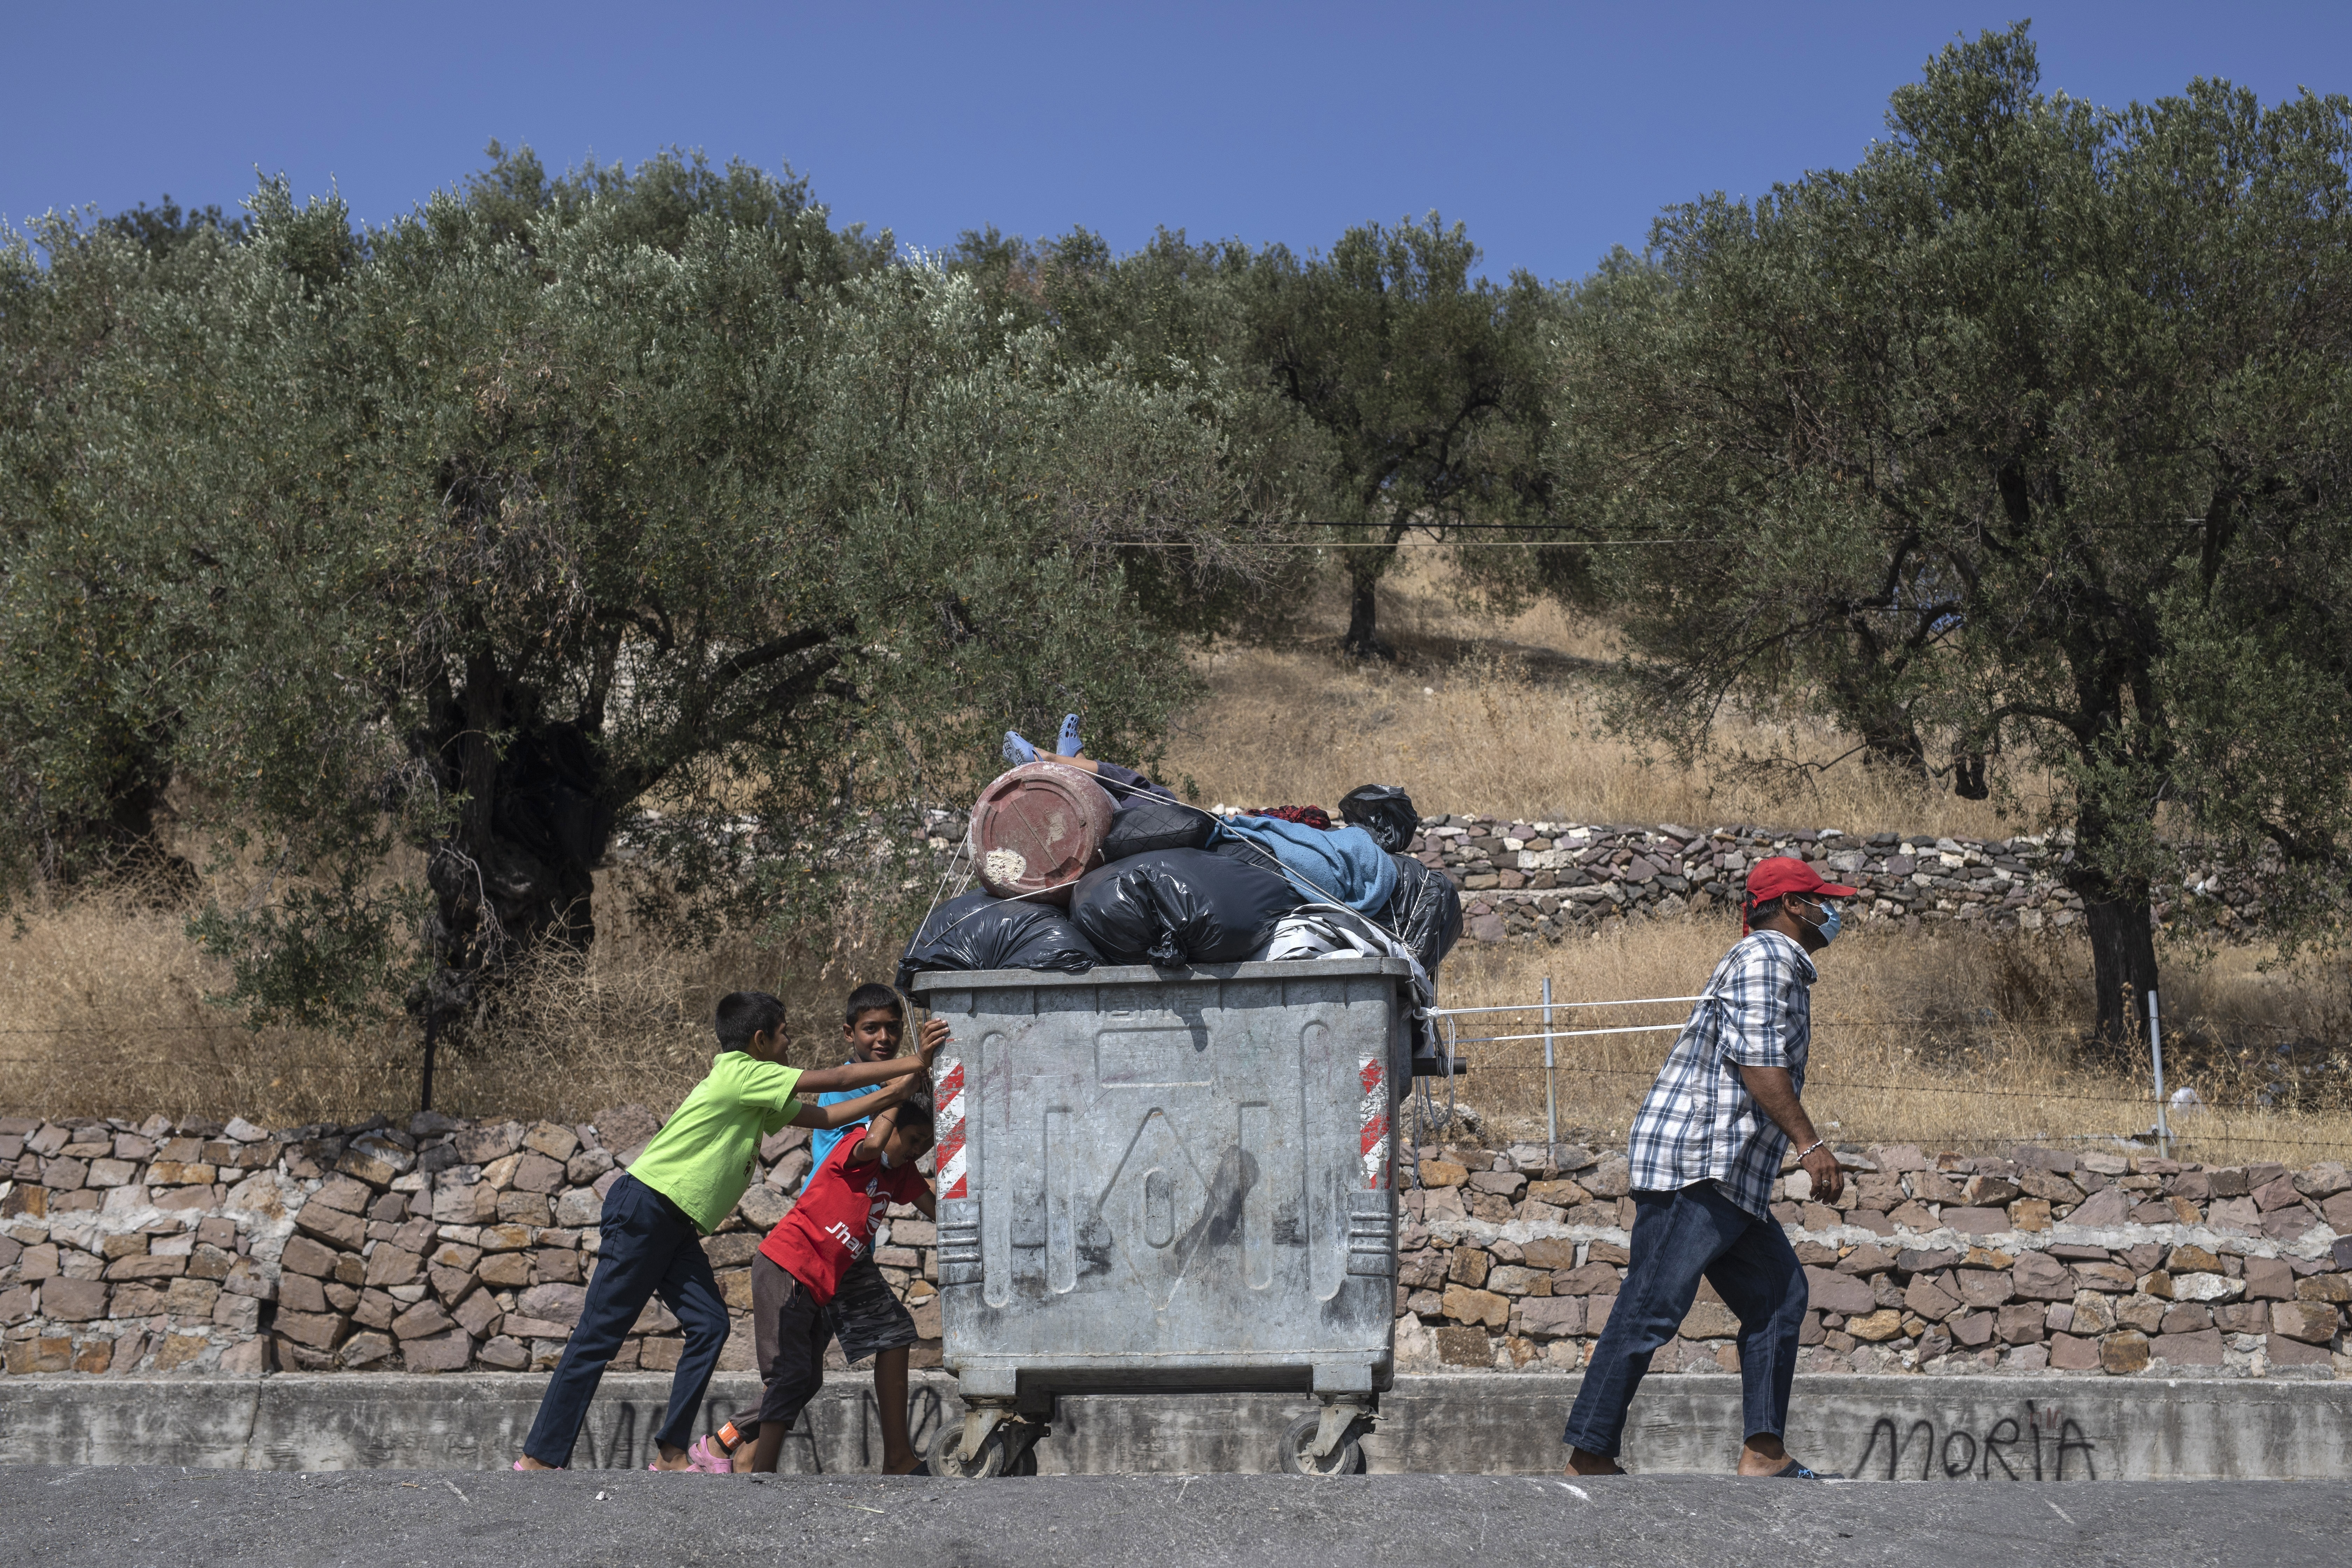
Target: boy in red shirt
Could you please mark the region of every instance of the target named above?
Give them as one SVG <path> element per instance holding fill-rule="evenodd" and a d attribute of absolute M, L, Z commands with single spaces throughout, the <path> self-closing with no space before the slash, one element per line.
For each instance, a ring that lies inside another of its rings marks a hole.
<path fill-rule="evenodd" d="M 904 1103 L 877 1112 L 861 1138 L 843 1137 L 811 1174 L 794 1208 L 770 1232 L 751 1264 L 755 1347 L 765 1392 L 758 1409 L 739 1415 L 731 1424 L 739 1435 L 731 1453 L 734 1470 L 774 1472 L 786 1435 L 822 1386 L 824 1348 L 833 1332 L 826 1310 L 845 1271 L 868 1254 L 879 1221 L 892 1202 L 911 1204 L 927 1218 L 936 1217 L 936 1203 L 929 1183 L 914 1167 L 933 1142 L 930 1112 L 919 1104 Z"/>

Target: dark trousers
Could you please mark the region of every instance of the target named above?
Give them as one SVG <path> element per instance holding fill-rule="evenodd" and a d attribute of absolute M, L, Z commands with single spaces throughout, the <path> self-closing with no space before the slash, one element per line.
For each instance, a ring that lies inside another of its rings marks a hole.
<path fill-rule="evenodd" d="M 657 1294 L 683 1325 L 685 1345 L 675 1371 L 666 1423 L 656 1435 L 657 1443 L 682 1448 L 692 1440 L 694 1421 L 731 1324 L 696 1226 L 681 1211 L 649 1187 L 625 1174 L 609 1189 L 602 1212 L 598 1258 L 578 1323 L 565 1347 L 524 1446 L 526 1455 L 547 1465 L 566 1466 L 603 1372 L 651 1298 Z"/>
<path fill-rule="evenodd" d="M 1778 1222 L 1749 1215 L 1706 1181 L 1671 1193 L 1637 1193 L 1627 1272 L 1588 1367 L 1564 1433 L 1564 1443 L 1601 1457 L 1616 1458 L 1628 1408 L 1655 1351 L 1671 1341 L 1694 1302 L 1701 1278 L 1710 1281 L 1741 1324 L 1738 1342 L 1743 1389 L 1744 1437 L 1784 1433 L 1794 1365 L 1810 1295 L 1805 1274 Z"/>
<path fill-rule="evenodd" d="M 778 1422 L 787 1435 L 803 1409 L 822 1389 L 824 1350 L 833 1333 L 829 1313 L 799 1279 L 761 1253 L 755 1253 L 751 1266 L 755 1356 L 763 1388 L 760 1405 L 733 1417 L 732 1423 L 744 1437 L 759 1436 L 767 1422 Z"/>

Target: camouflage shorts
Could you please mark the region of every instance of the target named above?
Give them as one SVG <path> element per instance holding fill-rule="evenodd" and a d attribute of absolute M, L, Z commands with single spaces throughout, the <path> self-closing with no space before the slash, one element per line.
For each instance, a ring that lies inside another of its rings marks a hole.
<path fill-rule="evenodd" d="M 842 1276 L 827 1312 L 845 1361 L 855 1363 L 885 1350 L 913 1346 L 919 1339 L 914 1321 L 869 1255 L 850 1267 Z"/>

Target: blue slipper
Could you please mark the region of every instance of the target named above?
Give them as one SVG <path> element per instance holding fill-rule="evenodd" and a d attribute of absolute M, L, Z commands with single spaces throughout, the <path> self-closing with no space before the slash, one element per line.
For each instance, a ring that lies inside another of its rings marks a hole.
<path fill-rule="evenodd" d="M 1842 1474 L 1828 1472 L 1817 1472 L 1792 1459 L 1782 1468 L 1773 1473 L 1769 1479 L 1789 1479 L 1809 1480 L 1831 1480 L 1846 1479 Z"/>
<path fill-rule="evenodd" d="M 1036 748 L 1017 732 L 1009 731 L 1004 735 L 1003 756 L 1007 763 L 1017 766 L 1035 762 L 1038 758 Z"/>
<path fill-rule="evenodd" d="M 1056 744 L 1056 754 L 1065 757 L 1076 756 L 1081 750 L 1083 743 L 1080 738 L 1078 714 L 1066 714 L 1061 724 Z"/>

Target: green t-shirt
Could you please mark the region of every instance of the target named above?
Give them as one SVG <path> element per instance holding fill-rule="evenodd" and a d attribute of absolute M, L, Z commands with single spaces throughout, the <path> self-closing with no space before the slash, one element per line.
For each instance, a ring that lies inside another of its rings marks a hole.
<path fill-rule="evenodd" d="M 726 1051 L 718 1056 L 710 1069 L 628 1168 L 629 1174 L 677 1205 L 706 1235 L 716 1230 L 738 1203 L 754 1173 L 760 1140 L 782 1129 L 801 1108 L 793 1093 L 802 1070 L 757 1059 L 741 1051 Z"/>

